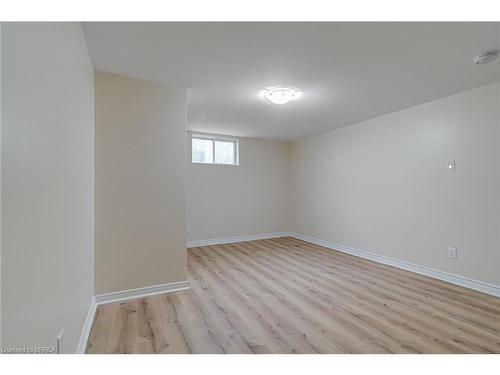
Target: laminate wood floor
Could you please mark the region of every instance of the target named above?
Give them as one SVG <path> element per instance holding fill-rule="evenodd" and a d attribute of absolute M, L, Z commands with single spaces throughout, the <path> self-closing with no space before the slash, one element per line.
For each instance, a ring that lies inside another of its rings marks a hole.
<path fill-rule="evenodd" d="M 282 238 L 192 248 L 188 250 L 188 269 L 190 290 L 158 295 L 125 302 L 98 306 L 86 353 L 500 353 L 500 299 L 430 278 L 286 237 Z"/>

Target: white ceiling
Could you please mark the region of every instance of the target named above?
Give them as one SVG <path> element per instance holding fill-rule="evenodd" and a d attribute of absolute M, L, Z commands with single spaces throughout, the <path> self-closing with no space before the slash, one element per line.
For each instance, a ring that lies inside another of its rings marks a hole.
<path fill-rule="evenodd" d="M 84 28 L 91 55 L 96 69 L 150 80 L 188 89 L 188 126 L 191 130 L 252 137 L 289 140 L 358 122 L 500 80 L 500 59 L 493 63 L 479 66 L 472 63 L 472 57 L 488 49 L 500 49 L 500 23 L 85 23 Z M 261 89 L 276 85 L 289 85 L 303 89 L 301 99 L 285 105 L 272 105 L 259 96 Z"/>

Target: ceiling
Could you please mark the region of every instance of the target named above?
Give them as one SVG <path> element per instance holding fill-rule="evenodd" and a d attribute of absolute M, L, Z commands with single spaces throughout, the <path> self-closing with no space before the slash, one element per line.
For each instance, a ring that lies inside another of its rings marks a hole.
<path fill-rule="evenodd" d="M 472 58 L 486 50 L 500 48 L 500 23 L 84 23 L 84 29 L 91 56 L 97 70 L 146 79 L 178 87 L 188 87 L 188 126 L 190 130 L 249 137 L 290 140 L 355 123 L 500 80 L 500 59 L 488 65 L 473 65 Z M 300 99 L 285 105 L 272 105 L 259 95 L 264 88 L 277 85 L 290 85 L 303 90 Z"/>

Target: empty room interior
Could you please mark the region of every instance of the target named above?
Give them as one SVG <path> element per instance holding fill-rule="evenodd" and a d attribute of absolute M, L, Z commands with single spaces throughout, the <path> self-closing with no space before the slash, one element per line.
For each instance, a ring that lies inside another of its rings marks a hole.
<path fill-rule="evenodd" d="M 304 353 L 418 353 L 431 354 L 500 353 L 500 57 L 500 22 L 1 22 L 1 353 L 173 353 L 294 354 Z"/>

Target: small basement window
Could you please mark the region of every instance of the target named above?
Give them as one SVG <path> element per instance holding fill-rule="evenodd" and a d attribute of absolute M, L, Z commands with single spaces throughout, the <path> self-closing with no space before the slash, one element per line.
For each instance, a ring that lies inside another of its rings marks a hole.
<path fill-rule="evenodd" d="M 237 139 L 206 135 L 202 135 L 192 134 L 192 163 L 207 164 L 232 165 L 239 166 L 239 144 Z"/>

